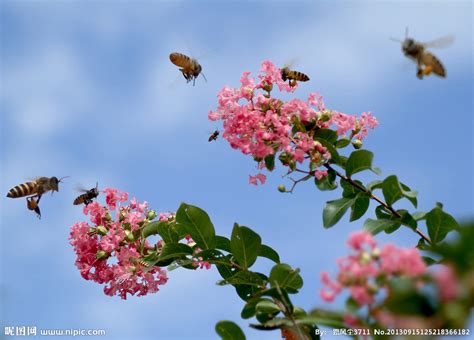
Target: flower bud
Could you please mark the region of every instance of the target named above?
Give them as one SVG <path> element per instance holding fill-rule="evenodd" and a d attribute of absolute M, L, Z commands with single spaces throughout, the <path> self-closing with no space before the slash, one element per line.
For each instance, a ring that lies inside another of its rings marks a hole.
<path fill-rule="evenodd" d="M 110 254 L 102 250 L 96 253 L 96 259 L 98 260 L 102 260 L 107 259 L 110 255 Z"/>
<path fill-rule="evenodd" d="M 104 236 L 102 235 L 106 235 L 108 231 L 106 227 L 102 225 L 101 225 L 97 227 L 97 232 L 98 234 Z"/>
<path fill-rule="evenodd" d="M 125 236 L 126 234 L 125 238 L 127 241 L 132 242 L 136 239 L 135 238 L 133 234 L 130 230 L 125 230 Z"/>
<path fill-rule="evenodd" d="M 278 191 L 284 193 L 286 192 L 286 188 L 285 185 L 282 184 L 278 186 Z"/>
<path fill-rule="evenodd" d="M 108 222 L 112 221 L 112 217 L 109 211 L 108 210 L 103 219 L 106 221 L 110 221 Z"/>
<path fill-rule="evenodd" d="M 271 83 L 264 82 L 263 87 L 262 86 L 263 90 L 264 90 L 268 92 L 271 92 L 273 88 L 273 84 Z"/>
<path fill-rule="evenodd" d="M 327 110 L 324 110 L 321 114 L 319 120 L 320 118 L 320 121 L 326 122 L 330 120 L 332 116 L 332 115 L 331 111 Z"/>
<path fill-rule="evenodd" d="M 361 264 L 367 264 L 371 262 L 372 258 L 370 254 L 364 251 L 360 255 L 359 260 Z"/>
<path fill-rule="evenodd" d="M 120 221 L 122 222 L 125 218 L 127 215 L 128 214 L 124 211 L 120 211 L 119 217 L 119 221 Z"/>
<path fill-rule="evenodd" d="M 352 144 L 355 149 L 360 149 L 363 145 L 362 141 L 358 139 L 356 139 L 352 141 Z"/>
<path fill-rule="evenodd" d="M 149 210 L 151 211 L 148 211 L 147 215 L 147 219 L 151 221 L 152 220 L 155 218 L 156 218 L 157 215 L 155 211 L 153 210 Z"/>

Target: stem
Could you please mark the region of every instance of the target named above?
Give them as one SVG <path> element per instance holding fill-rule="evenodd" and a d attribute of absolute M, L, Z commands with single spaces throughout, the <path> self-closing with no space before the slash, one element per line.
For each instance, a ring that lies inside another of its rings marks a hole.
<path fill-rule="evenodd" d="M 366 188 L 358 183 L 354 181 L 350 178 L 342 174 L 333 168 L 329 163 L 325 163 L 324 165 L 327 169 L 335 172 L 338 177 L 350 184 L 361 191 L 369 195 L 371 199 L 375 200 L 379 203 L 385 208 L 394 216 L 398 218 L 403 217 L 390 205 L 389 205 Z M 427 236 L 417 227 L 414 231 L 420 236 L 429 244 L 432 244 L 428 236 Z"/>

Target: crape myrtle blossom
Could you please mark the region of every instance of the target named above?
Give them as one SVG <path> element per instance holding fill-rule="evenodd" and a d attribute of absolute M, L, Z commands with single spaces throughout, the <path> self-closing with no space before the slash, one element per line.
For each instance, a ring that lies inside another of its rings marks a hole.
<path fill-rule="evenodd" d="M 440 265 L 435 272 L 429 271 L 417 248 L 400 248 L 388 243 L 380 248 L 371 234 L 365 231 L 359 231 L 350 235 L 347 244 L 352 251 L 350 255 L 337 260 L 339 271 L 334 281 L 327 272 L 321 272 L 321 280 L 325 288 L 320 290 L 320 297 L 327 302 L 331 302 L 346 289 L 350 295 L 349 299 L 359 307 L 366 307 L 373 322 L 388 327 L 435 327 L 434 321 L 424 317 L 416 318 L 398 315 L 384 308 L 384 301 L 393 297 L 393 287 L 390 283 L 396 280 L 404 280 L 410 283 L 415 291 L 421 294 L 425 290 L 433 290 L 437 292 L 437 300 L 441 305 L 457 298 L 460 294 L 458 280 L 452 267 L 445 265 Z M 371 320 L 351 312 L 346 315 L 344 319 L 347 325 L 351 327 L 365 327 L 363 320 Z"/>
<path fill-rule="evenodd" d="M 266 157 L 279 154 L 279 159 L 284 166 L 288 166 L 293 170 L 296 163 L 302 163 L 309 159 L 312 171 L 321 179 L 328 174 L 316 169 L 331 159 L 330 152 L 314 138 L 315 131 L 320 128 L 337 130 L 337 135 L 360 141 L 367 136 L 368 130 L 376 127 L 378 123 L 371 113 L 363 113 L 360 117 L 326 109 L 322 96 L 316 93 L 311 93 L 306 101 L 294 98 L 286 102 L 272 96 L 271 92 L 276 84 L 280 92 L 294 92 L 298 86 L 291 86 L 282 80 L 281 70 L 277 68 L 269 61 L 263 61 L 260 72 L 257 78 L 249 78 L 250 72 L 244 72 L 240 80 L 241 86 L 237 88 L 224 86 L 218 94 L 218 106 L 216 110 L 209 112 L 208 118 L 213 121 L 222 120 L 224 129 L 222 136 L 228 141 L 231 147 L 253 157 L 259 164 L 260 169 L 266 169 L 264 161 Z M 259 174 L 249 178 L 249 184 L 265 183 L 265 175 Z"/>
<path fill-rule="evenodd" d="M 166 270 L 155 265 L 150 265 L 145 259 L 147 255 L 160 252 L 164 245 L 163 241 L 159 240 L 154 244 L 150 244 L 148 240 L 143 237 L 141 231 L 146 224 L 157 217 L 159 221 L 173 223 L 175 219 L 175 213 L 157 213 L 148 209 L 148 202 L 139 202 L 136 198 L 132 198 L 127 206 L 128 194 L 112 188 L 104 188 L 106 207 L 95 201 L 84 207 L 83 214 L 90 217 L 91 224 L 84 222 L 77 222 L 72 226 L 69 238 L 77 256 L 76 265 L 84 279 L 94 281 L 100 284 L 105 284 L 104 291 L 108 296 L 119 295 L 122 299 L 126 299 L 128 294 L 132 295 L 143 296 L 149 293 L 154 293 L 159 290 L 159 286 L 165 284 L 168 280 Z M 208 269 L 210 264 L 197 260 L 194 266 Z M 192 238 L 187 238 L 188 243 L 193 242 Z"/>
<path fill-rule="evenodd" d="M 160 267 L 154 266 L 147 268 L 141 262 L 143 255 L 143 249 L 154 249 L 148 241 L 136 236 L 136 232 L 149 218 L 153 218 L 154 212 L 144 212 L 147 207 L 147 202 L 140 203 L 135 198 L 131 200 L 129 205 L 123 205 L 128 199 L 128 194 L 112 188 L 107 188 L 103 191 L 106 196 L 106 206 L 101 206 L 96 200 L 83 208 L 84 215 L 89 215 L 92 225 L 85 222 L 78 222 L 71 227 L 70 242 L 77 255 L 76 264 L 83 278 L 94 281 L 100 284 L 105 284 L 104 291 L 108 296 L 118 295 L 123 299 L 127 299 L 127 294 L 141 296 L 158 291 L 158 286 L 167 283 L 166 271 Z"/>

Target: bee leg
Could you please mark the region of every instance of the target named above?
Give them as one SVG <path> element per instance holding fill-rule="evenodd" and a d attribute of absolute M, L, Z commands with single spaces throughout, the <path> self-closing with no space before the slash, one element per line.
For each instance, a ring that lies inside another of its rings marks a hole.
<path fill-rule="evenodd" d="M 39 206 L 37 206 L 34 210 L 37 215 L 38 218 L 41 219 L 41 214 Z"/>
<path fill-rule="evenodd" d="M 39 202 L 42 196 L 42 194 L 39 194 L 35 197 L 39 197 L 38 198 L 36 202 L 38 205 L 39 203 Z"/>

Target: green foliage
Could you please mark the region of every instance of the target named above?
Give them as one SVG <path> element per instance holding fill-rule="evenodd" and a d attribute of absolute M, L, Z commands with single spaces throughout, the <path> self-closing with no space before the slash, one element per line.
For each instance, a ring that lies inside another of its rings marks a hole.
<path fill-rule="evenodd" d="M 254 264 L 260 251 L 261 239 L 259 235 L 250 229 L 243 226 L 239 226 L 236 222 L 233 229 L 230 243 L 230 247 L 235 259 L 245 270 Z"/>
<path fill-rule="evenodd" d="M 351 207 L 351 211 L 350 220 L 351 222 L 356 220 L 360 218 L 365 214 L 369 207 L 370 203 L 370 198 L 366 193 L 360 192 L 356 197 L 354 204 Z"/>
<path fill-rule="evenodd" d="M 216 244 L 215 229 L 209 217 L 205 211 L 197 207 L 182 203 L 176 214 L 176 220 L 179 225 L 183 226 L 186 231 L 201 249 L 211 249 L 215 248 Z"/>
<path fill-rule="evenodd" d="M 280 263 L 280 258 L 277 252 L 272 248 L 266 245 L 262 244 L 259 250 L 258 256 L 267 258 L 271 260 L 276 263 Z"/>
<path fill-rule="evenodd" d="M 428 228 L 428 233 L 433 244 L 436 244 L 443 240 L 450 231 L 459 229 L 459 226 L 457 222 L 452 216 L 445 212 L 440 207 L 436 207 L 426 214 L 426 224 Z"/>
<path fill-rule="evenodd" d="M 289 293 L 296 293 L 303 285 L 303 280 L 299 274 L 299 269 L 293 269 L 287 264 L 277 264 L 271 269 L 269 280 L 272 287 L 278 287 L 285 290 Z"/>
<path fill-rule="evenodd" d="M 382 184 L 382 190 L 386 203 L 391 206 L 397 201 L 403 197 L 407 198 L 414 206 L 416 209 L 417 205 L 417 198 L 416 200 L 417 192 L 415 191 L 411 191 L 409 187 L 399 182 L 397 176 L 391 175 L 384 180 Z"/>
<path fill-rule="evenodd" d="M 373 153 L 367 150 L 357 150 L 352 152 L 347 160 L 346 167 L 345 166 L 346 172 L 346 176 L 350 177 L 354 174 L 364 170 L 371 169 L 372 167 Z"/>
<path fill-rule="evenodd" d="M 222 340 L 245 340 L 246 338 L 243 332 L 239 326 L 233 322 L 231 321 L 221 321 L 216 324 L 215 329 L 218 335 L 220 336 Z"/>
<path fill-rule="evenodd" d="M 338 186 L 336 180 L 336 172 L 333 170 L 328 170 L 328 175 L 324 177 L 319 180 L 315 177 L 315 183 L 319 190 L 323 191 L 327 191 L 336 189 Z"/>
<path fill-rule="evenodd" d="M 354 198 L 343 198 L 327 202 L 323 211 L 323 227 L 328 228 L 334 226 L 343 216 L 348 209 L 354 204 L 355 200 Z"/>

